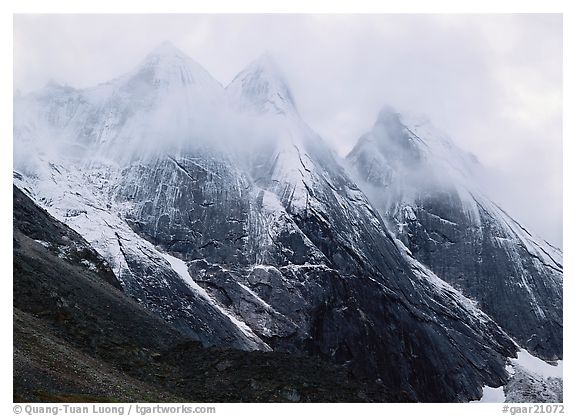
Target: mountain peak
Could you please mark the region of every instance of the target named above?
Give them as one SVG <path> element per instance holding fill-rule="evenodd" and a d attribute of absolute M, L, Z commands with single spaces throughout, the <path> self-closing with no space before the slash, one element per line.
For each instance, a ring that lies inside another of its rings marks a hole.
<path fill-rule="evenodd" d="M 403 143 L 405 147 L 407 142 L 409 145 L 407 148 L 419 149 L 420 153 L 441 153 L 450 152 L 454 154 L 449 155 L 443 154 L 449 158 L 453 158 L 458 159 L 457 153 L 462 153 L 447 134 L 440 130 L 432 123 L 428 117 L 422 114 L 402 111 L 402 113 L 392 106 L 386 105 L 381 109 L 379 113 L 372 132 L 377 136 L 380 142 L 385 141 L 394 141 L 399 144 Z"/>
<path fill-rule="evenodd" d="M 168 65 L 177 66 L 184 66 L 192 62 L 197 66 L 201 66 L 186 54 L 169 41 L 164 41 L 149 52 L 144 59 L 142 63 L 143 66 L 164 66 Z"/>
<path fill-rule="evenodd" d="M 409 129 L 425 126 L 433 126 L 433 124 L 427 116 L 423 114 L 400 110 L 393 106 L 387 104 L 382 107 L 378 114 L 378 116 L 375 125 L 401 125 Z"/>
<path fill-rule="evenodd" d="M 385 105 L 380 110 L 378 115 L 377 122 L 381 120 L 386 121 L 392 119 L 397 119 L 400 117 L 400 113 L 393 107 L 389 105 Z"/>
<path fill-rule="evenodd" d="M 246 69 L 252 68 L 253 70 L 258 69 L 263 71 L 270 75 L 273 75 L 282 78 L 281 72 L 277 63 L 277 62 L 273 56 L 269 51 L 266 51 L 260 55 L 260 56 L 250 63 Z"/>
<path fill-rule="evenodd" d="M 220 84 L 198 63 L 169 41 L 164 41 L 148 53 L 134 73 L 132 79 L 140 80 L 153 85 L 158 86 L 162 85 L 166 86 L 170 85 L 180 87 L 184 85 L 200 85 L 221 88 Z"/>
<path fill-rule="evenodd" d="M 275 60 L 269 52 L 265 52 L 259 57 L 253 61 L 242 71 L 237 75 L 227 88 L 227 91 L 233 105 L 246 110 L 261 113 L 287 114 L 296 111 L 294 101 L 291 92 L 281 71 Z"/>
<path fill-rule="evenodd" d="M 441 187 L 447 182 L 454 184 L 462 184 L 468 187 L 475 186 L 475 179 L 482 171 L 480 163 L 475 156 L 459 148 L 448 135 L 440 130 L 425 116 L 411 113 L 400 112 L 390 106 L 385 106 L 381 110 L 372 129 L 360 138 L 347 157 L 348 162 L 356 169 L 364 170 L 368 165 L 374 167 L 370 174 L 361 174 L 365 180 L 387 186 L 399 177 L 403 178 L 404 186 L 411 180 L 418 187 L 425 182 L 429 186 Z"/>
<path fill-rule="evenodd" d="M 178 48 L 170 41 L 163 41 L 150 52 L 146 57 L 173 57 L 175 56 L 187 58 L 187 55 Z"/>
<path fill-rule="evenodd" d="M 390 138 L 394 138 L 398 140 L 402 140 L 403 139 L 396 136 L 402 136 L 402 132 L 404 128 L 402 114 L 395 109 L 394 107 L 386 105 L 379 112 L 373 129 L 388 133 L 383 135 L 386 139 Z"/>

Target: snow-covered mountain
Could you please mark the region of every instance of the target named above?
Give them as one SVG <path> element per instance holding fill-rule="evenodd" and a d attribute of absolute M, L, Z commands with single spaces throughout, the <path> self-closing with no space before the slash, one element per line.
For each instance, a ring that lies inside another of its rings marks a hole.
<path fill-rule="evenodd" d="M 474 156 L 461 150 L 444 134 L 433 127 L 429 121 L 418 117 L 402 115 L 386 107 L 380 114 L 372 130 L 361 138 L 347 158 L 355 176 L 395 235 L 408 249 L 409 255 L 426 265 L 441 278 L 478 302 L 478 306 L 528 350 L 545 359 L 562 359 L 562 252 L 529 232 L 487 197 L 478 184 L 482 168 Z"/>
<path fill-rule="evenodd" d="M 345 365 L 357 374 L 423 401 L 466 401 L 480 396 L 483 385 L 499 386 L 507 381 L 506 361 L 518 351 L 515 342 L 489 317 L 468 298 L 409 255 L 324 142 L 301 118 L 287 84 L 269 55 L 254 61 L 225 89 L 201 67 L 170 44 L 163 44 L 130 73 L 94 88 L 83 90 L 51 85 L 40 92 L 15 99 L 15 183 L 55 217 L 82 235 L 109 263 L 125 292 L 184 332 L 209 345 L 319 355 Z"/>

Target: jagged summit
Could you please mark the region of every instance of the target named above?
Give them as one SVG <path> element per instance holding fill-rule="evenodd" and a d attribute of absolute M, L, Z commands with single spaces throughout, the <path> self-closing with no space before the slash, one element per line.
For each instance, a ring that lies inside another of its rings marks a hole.
<path fill-rule="evenodd" d="M 174 55 L 187 56 L 179 48 L 175 46 L 172 42 L 166 40 L 162 42 L 149 53 L 148 56 L 167 56 Z"/>
<path fill-rule="evenodd" d="M 386 122 L 393 120 L 395 120 L 403 124 L 407 124 L 417 126 L 429 125 L 432 126 L 433 124 L 427 115 L 416 112 L 407 111 L 407 110 L 399 108 L 389 104 L 385 104 L 380 110 L 377 118 L 375 124 Z"/>
<path fill-rule="evenodd" d="M 357 144 L 348 156 L 347 160 L 362 159 L 361 165 L 370 165 L 375 169 L 369 168 L 372 177 L 386 186 L 397 178 L 396 174 L 405 178 L 407 173 L 419 185 L 426 183 L 430 184 L 430 179 L 435 178 L 438 185 L 442 185 L 448 177 L 449 181 L 464 182 L 470 186 L 470 181 L 482 173 L 482 168 L 476 156 L 459 148 L 447 134 L 435 127 L 431 121 L 423 115 L 401 112 L 390 106 L 385 106 L 379 113 L 373 128 L 359 139 Z M 375 173 L 385 171 L 389 167 L 395 167 L 382 177 Z"/>
<path fill-rule="evenodd" d="M 276 77 L 280 81 L 284 82 L 284 77 L 280 68 L 276 60 L 270 51 L 266 51 L 257 58 L 250 63 L 246 69 L 248 71 L 260 70 L 264 71 L 267 75 Z"/>
<path fill-rule="evenodd" d="M 399 111 L 394 107 L 390 105 L 384 105 L 380 110 L 377 117 L 376 124 L 380 122 L 386 122 L 390 120 L 398 120 L 401 115 Z"/>
<path fill-rule="evenodd" d="M 194 86 L 203 88 L 222 89 L 220 83 L 213 78 L 205 68 L 181 50 L 168 41 L 164 41 L 146 55 L 139 65 L 132 73 L 128 74 L 129 82 L 140 81 L 156 86 Z"/>
<path fill-rule="evenodd" d="M 295 104 L 290 90 L 281 70 L 270 53 L 266 52 L 252 62 L 242 71 L 237 75 L 227 88 L 227 92 L 233 107 L 253 112 L 262 113 L 285 114 L 296 112 Z"/>
<path fill-rule="evenodd" d="M 32 130 L 42 131 L 41 135 L 55 126 L 62 129 L 54 139 L 43 141 L 53 147 L 59 145 L 69 147 L 68 140 L 79 145 L 72 147 L 80 153 L 123 164 L 138 158 L 153 158 L 165 151 L 179 151 L 186 146 L 193 146 L 208 135 L 207 131 L 213 131 L 212 125 L 218 123 L 220 109 L 225 107 L 224 88 L 199 64 L 171 43 L 165 42 L 155 48 L 132 70 L 110 81 L 84 89 L 74 89 L 64 86 L 52 85 L 17 101 L 18 108 L 27 108 L 16 112 L 14 118 L 15 130 L 18 134 Z M 74 152 L 62 152 L 59 157 L 65 158 Z M 51 111 L 41 111 L 45 107 L 49 107 Z"/>
<path fill-rule="evenodd" d="M 446 145 L 454 148 L 455 146 L 451 139 L 444 133 L 438 130 L 426 116 L 401 110 L 389 105 L 384 105 L 379 112 L 373 127 L 372 133 L 381 136 L 380 140 L 393 139 L 399 139 L 399 136 L 404 136 L 403 139 L 416 143 L 418 147 L 429 148 L 436 142 L 441 141 Z M 433 129 L 435 134 L 427 134 L 425 138 L 419 136 L 415 131 L 422 128 Z"/>

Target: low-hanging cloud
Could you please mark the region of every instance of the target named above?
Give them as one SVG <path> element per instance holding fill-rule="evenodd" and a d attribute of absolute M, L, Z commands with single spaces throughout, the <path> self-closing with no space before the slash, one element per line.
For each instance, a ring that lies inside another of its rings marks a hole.
<path fill-rule="evenodd" d="M 556 245 L 562 244 L 562 19 L 559 15 L 178 15 L 22 15 L 14 17 L 15 55 L 14 73 L 15 88 L 27 92 L 42 87 L 49 79 L 81 88 L 104 82 L 130 70 L 161 41 L 170 40 L 202 65 L 225 86 L 252 60 L 266 50 L 272 53 L 287 77 L 301 116 L 343 156 L 351 149 L 358 137 L 371 128 L 381 107 L 388 104 L 402 110 L 425 114 L 438 126 L 447 132 L 460 147 L 475 153 L 490 174 L 484 179 L 491 194 L 510 214 Z"/>

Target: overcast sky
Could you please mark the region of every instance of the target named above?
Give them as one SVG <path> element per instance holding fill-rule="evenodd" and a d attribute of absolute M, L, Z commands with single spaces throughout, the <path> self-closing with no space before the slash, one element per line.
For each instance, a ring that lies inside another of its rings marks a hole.
<path fill-rule="evenodd" d="M 201 64 L 224 86 L 246 65 L 266 50 L 273 55 L 285 74 L 303 118 L 344 156 L 360 135 L 371 127 L 380 108 L 386 105 L 427 115 L 437 127 L 447 132 L 459 146 L 476 154 L 489 173 L 486 179 L 490 194 L 508 213 L 555 245 L 562 246 L 562 19 L 560 15 L 172 15 L 65 15 L 15 16 L 14 87 L 26 92 L 39 88 L 51 80 L 77 87 L 85 87 L 109 80 L 131 69 L 152 49 L 164 40 L 169 40 Z"/>

